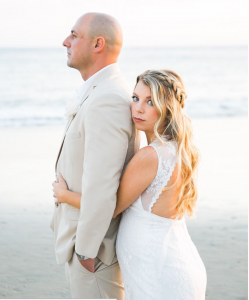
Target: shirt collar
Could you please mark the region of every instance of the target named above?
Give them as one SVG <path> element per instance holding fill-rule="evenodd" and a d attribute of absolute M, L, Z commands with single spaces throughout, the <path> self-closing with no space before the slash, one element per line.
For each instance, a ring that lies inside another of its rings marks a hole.
<path fill-rule="evenodd" d="M 111 64 L 103 68 L 94 74 L 85 81 L 84 82 L 83 84 L 76 89 L 77 93 L 78 102 L 79 101 L 80 101 L 84 95 L 86 91 L 90 86 L 96 77 L 105 70 L 111 66 L 116 65 L 118 64 L 116 63 L 112 63 L 114 64 Z"/>

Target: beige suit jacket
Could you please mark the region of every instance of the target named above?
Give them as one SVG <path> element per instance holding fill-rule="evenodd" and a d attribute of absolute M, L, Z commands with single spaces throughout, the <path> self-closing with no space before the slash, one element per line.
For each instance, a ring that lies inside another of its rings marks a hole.
<path fill-rule="evenodd" d="M 51 227 L 54 232 L 55 250 L 57 262 L 61 264 L 70 260 L 74 250 L 74 245 L 77 253 L 92 258 L 98 257 L 105 265 L 110 265 L 115 255 L 115 243 L 121 215 L 112 220 L 113 213 L 116 205 L 116 194 L 123 171 L 135 153 L 139 150 L 140 138 L 138 133 L 135 129 L 131 116 L 131 91 L 120 72 L 118 65 L 114 64 L 104 70 L 97 75 L 83 97 L 80 107 L 75 117 L 70 119 L 67 123 L 56 163 L 56 173 L 60 172 L 67 183 L 68 189 L 74 192 L 82 193 L 80 210 L 65 203 L 61 203 L 58 207 L 55 206 L 53 217 L 51 221 Z"/>

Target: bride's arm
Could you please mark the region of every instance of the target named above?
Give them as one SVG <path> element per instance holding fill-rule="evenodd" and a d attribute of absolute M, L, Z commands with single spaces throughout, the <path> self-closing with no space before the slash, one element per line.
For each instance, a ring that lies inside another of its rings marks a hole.
<path fill-rule="evenodd" d="M 117 200 L 116 207 L 114 212 L 113 217 L 114 218 L 134 202 L 142 193 L 149 185 L 155 177 L 157 172 L 158 161 L 157 155 L 153 147 L 148 146 L 139 150 L 134 156 L 129 163 L 121 179 L 119 187 L 117 193 Z M 81 197 L 81 193 L 69 191 L 66 183 L 64 179 L 61 174 L 58 174 L 58 183 L 53 182 L 53 187 L 54 197 L 57 198 L 56 203 L 66 203 L 80 209 Z"/>
<path fill-rule="evenodd" d="M 79 209 L 80 209 L 81 197 L 81 193 L 77 193 L 75 192 L 69 191 L 65 180 L 64 179 L 61 174 L 57 174 L 59 175 L 57 177 L 59 182 L 54 182 L 52 183 L 53 187 L 54 197 L 57 198 L 56 202 L 54 203 L 66 203 Z"/>
<path fill-rule="evenodd" d="M 156 176 L 158 163 L 157 160 L 158 160 L 156 152 L 152 146 L 148 146 L 139 150 L 134 156 L 129 163 L 121 179 L 117 194 L 117 202 L 113 217 L 114 218 L 134 202 L 142 193 L 146 189 Z"/>

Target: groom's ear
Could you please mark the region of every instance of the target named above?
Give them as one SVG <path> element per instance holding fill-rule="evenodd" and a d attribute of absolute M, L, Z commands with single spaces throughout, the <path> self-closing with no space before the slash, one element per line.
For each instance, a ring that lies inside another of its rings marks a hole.
<path fill-rule="evenodd" d="M 97 37 L 95 40 L 94 48 L 94 52 L 97 53 L 102 51 L 105 45 L 105 39 L 102 37 Z"/>

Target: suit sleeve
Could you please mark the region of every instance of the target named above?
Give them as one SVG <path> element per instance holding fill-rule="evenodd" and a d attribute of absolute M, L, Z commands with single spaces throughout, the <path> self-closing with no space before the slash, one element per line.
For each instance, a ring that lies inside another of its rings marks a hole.
<path fill-rule="evenodd" d="M 128 143 L 132 133 L 132 123 L 130 105 L 122 96 L 114 93 L 110 93 L 98 98 L 92 99 L 87 111 L 84 122 L 85 126 L 85 151 L 83 164 L 82 191 L 80 215 L 76 236 L 76 253 L 92 258 L 96 257 L 100 246 L 109 227 L 115 209 L 117 196 L 117 191 L 128 148 Z"/>

